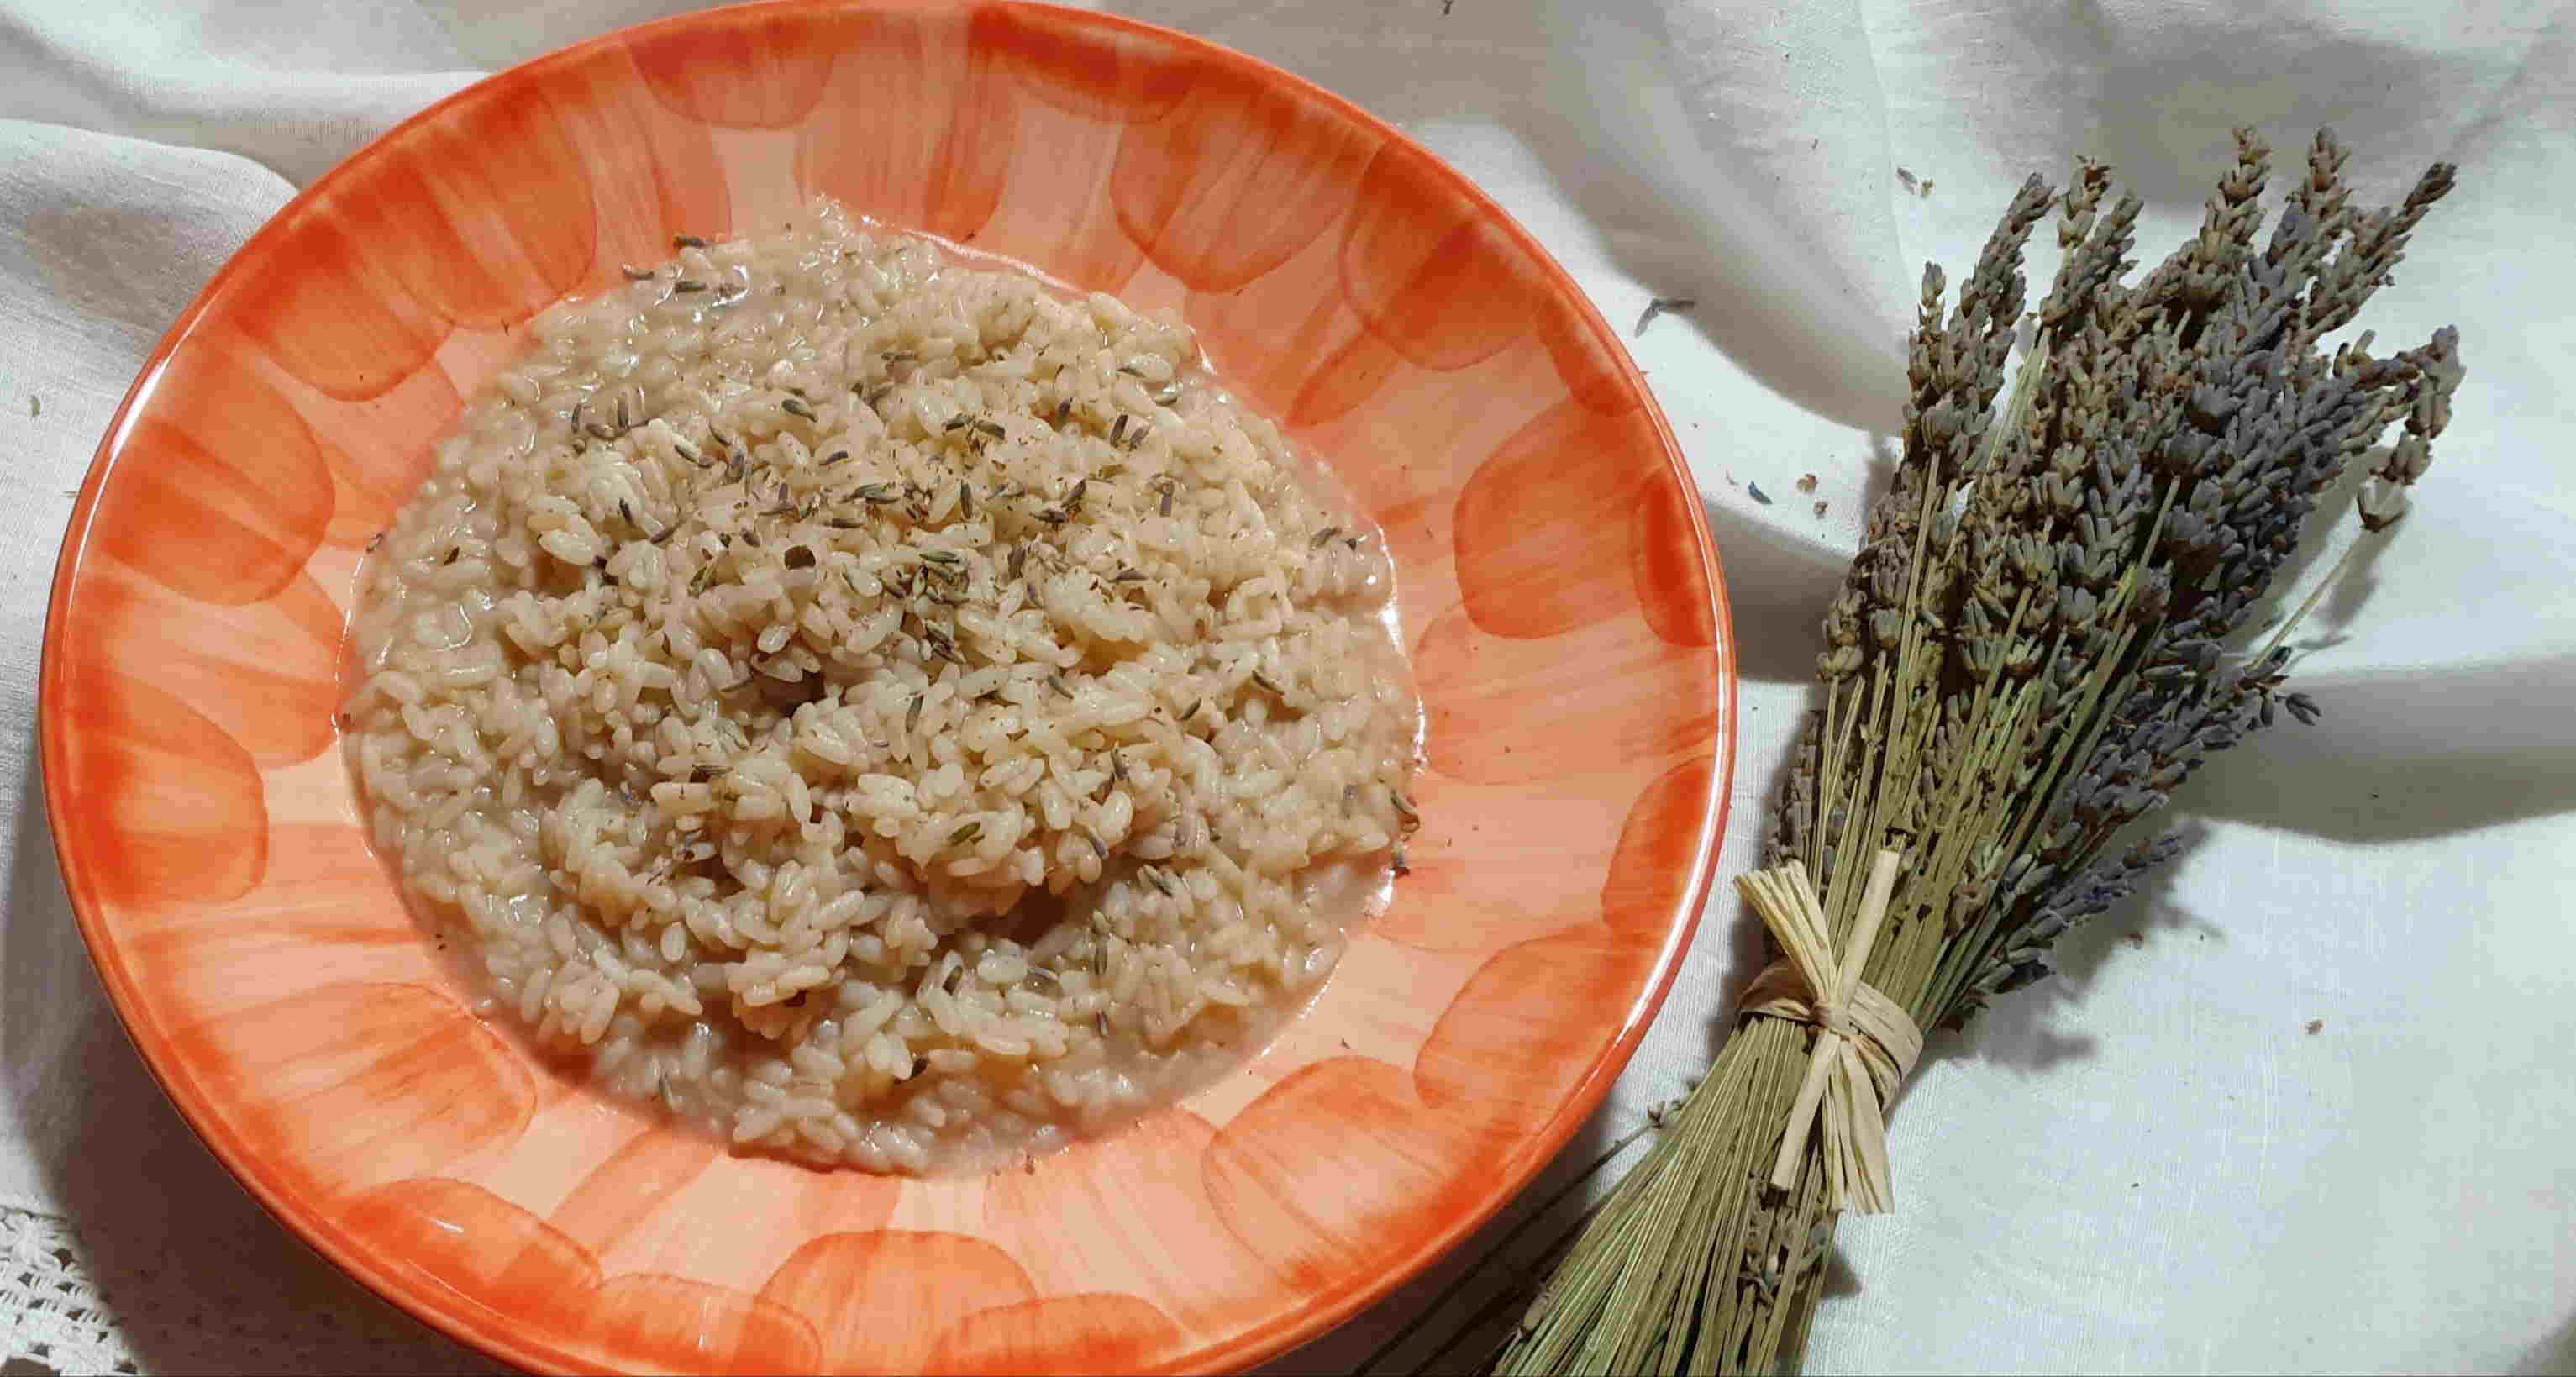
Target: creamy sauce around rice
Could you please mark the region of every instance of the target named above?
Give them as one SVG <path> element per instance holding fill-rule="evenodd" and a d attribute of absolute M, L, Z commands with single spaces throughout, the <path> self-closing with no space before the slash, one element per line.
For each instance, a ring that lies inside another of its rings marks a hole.
<path fill-rule="evenodd" d="M 754 1149 L 882 1171 L 978 1170 L 1128 1121 L 1242 1061 L 1314 992 L 1399 867 L 1420 740 L 1383 542 L 1328 477 L 1205 375 L 1189 332 L 913 237 L 872 231 L 827 205 L 778 238 L 697 245 L 617 291 L 541 317 L 528 352 L 472 402 L 376 553 L 358 608 L 346 746 L 377 846 L 499 1019 L 586 1065 L 596 1082 Z"/>

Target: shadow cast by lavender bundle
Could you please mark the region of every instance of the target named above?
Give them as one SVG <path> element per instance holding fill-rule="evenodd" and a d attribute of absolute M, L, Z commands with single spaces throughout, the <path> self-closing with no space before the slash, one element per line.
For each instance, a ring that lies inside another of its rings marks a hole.
<path fill-rule="evenodd" d="M 2184 860 L 2207 829 L 2194 818 L 2169 828 L 2184 837 L 2182 857 L 2150 871 L 2136 893 L 2107 911 L 2079 923 L 2051 947 L 2052 976 L 2028 988 L 1999 998 L 1979 1013 L 1965 1033 L 1935 1033 L 1926 1041 L 1925 1062 L 1966 1057 L 2030 1072 L 2046 1071 L 2093 1055 L 2098 1045 L 2094 1037 L 2062 1031 L 2061 1022 L 2078 1021 L 2095 979 L 2114 960 L 2157 960 L 2157 954 L 2146 949 L 2150 932 L 2190 932 L 2223 938 L 2223 931 L 2173 900 Z M 1921 1080 L 1920 1065 L 1907 1087 Z"/>
<path fill-rule="evenodd" d="M 1299 1377 L 1319 1373 L 1355 1374 L 1466 1371 L 1479 1364 L 1518 1318 L 1550 1248 L 1573 1228 L 1587 1206 L 1583 1184 L 1597 1180 L 1596 1167 L 1623 1136 L 1614 1103 L 1604 1103 L 1516 1199 L 1412 1280 L 1340 1326 L 1248 1373 L 1248 1377 Z M 1645 1144 L 1630 1140 L 1617 1160 L 1632 1158 Z M 1455 1316 L 1470 1316 L 1470 1323 L 1454 1324 Z"/>
<path fill-rule="evenodd" d="M 2206 817 L 2354 843 L 2424 839 L 2576 810 L 2576 721 L 2565 712 L 2566 685 L 2576 681 L 2576 654 L 2516 662 L 2438 666 L 2376 674 L 2334 674 L 2293 681 L 2314 695 L 2324 715 L 2312 725 L 2282 724 L 2212 762 L 2181 801 Z M 2480 724 L 2474 735 L 2457 731 L 2464 720 Z"/>
<path fill-rule="evenodd" d="M 2517 1377 L 2558 1377 L 2576 1370 L 2576 1316 L 2571 1316 L 2551 1334 L 2534 1344 L 2510 1370 Z"/>

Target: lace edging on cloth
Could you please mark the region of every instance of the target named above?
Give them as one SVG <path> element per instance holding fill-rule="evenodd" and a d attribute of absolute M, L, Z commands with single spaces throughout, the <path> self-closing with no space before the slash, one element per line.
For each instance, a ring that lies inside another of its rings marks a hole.
<path fill-rule="evenodd" d="M 219 1285 L 195 1292 L 180 1277 L 93 1275 L 69 1223 L 50 1215 L 0 1204 L 0 1362 L 9 1374 L 114 1374 L 131 1377 L 154 1373 L 405 1373 L 486 1371 L 461 1350 L 446 1347 L 424 1332 L 404 1333 L 321 1309 L 282 1313 L 228 1303 Z"/>
<path fill-rule="evenodd" d="M 68 1231 L 59 1220 L 29 1211 L 0 1206 L 0 1244 L 6 1244 L 5 1270 L 0 1270 L 0 1357 L 64 1373 L 138 1374 L 141 1369 L 117 1333 L 100 1295 L 79 1264 Z"/>

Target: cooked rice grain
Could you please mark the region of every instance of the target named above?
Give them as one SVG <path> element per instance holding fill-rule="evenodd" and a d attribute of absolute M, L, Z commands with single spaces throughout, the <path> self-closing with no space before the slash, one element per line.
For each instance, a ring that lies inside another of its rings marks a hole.
<path fill-rule="evenodd" d="M 898 236 L 870 234 L 822 205 L 808 227 L 775 239 L 684 247 L 676 263 L 536 321 L 531 351 L 473 402 L 382 545 L 359 612 L 348 747 L 378 842 L 426 918 L 457 934 L 493 1008 L 553 1047 L 586 1050 L 599 1081 L 754 1147 L 885 1172 L 973 1168 L 1128 1120 L 1248 1054 L 1329 970 L 1414 818 L 1404 790 L 1420 733 L 1396 641 L 1384 545 L 1279 438 L 1202 376 L 1189 332 Z"/>

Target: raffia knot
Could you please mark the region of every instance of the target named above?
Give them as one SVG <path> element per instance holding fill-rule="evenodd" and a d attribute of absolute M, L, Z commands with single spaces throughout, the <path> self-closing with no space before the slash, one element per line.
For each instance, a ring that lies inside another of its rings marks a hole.
<path fill-rule="evenodd" d="M 1830 1204 L 1856 1213 L 1883 1213 L 1893 1208 L 1892 1182 L 1885 1150 L 1885 1107 L 1920 1056 L 1923 1035 L 1903 1009 L 1860 977 L 1883 922 L 1902 857 L 1892 849 L 1878 852 L 1846 950 L 1839 958 L 1832 951 L 1824 907 L 1800 861 L 1738 877 L 1737 886 L 1785 955 L 1758 975 L 1744 1000 L 1743 1014 L 1811 1024 L 1820 1030 L 1774 1166 L 1771 1184 L 1784 1192 L 1794 1185 L 1811 1132 L 1821 1135 Z"/>

